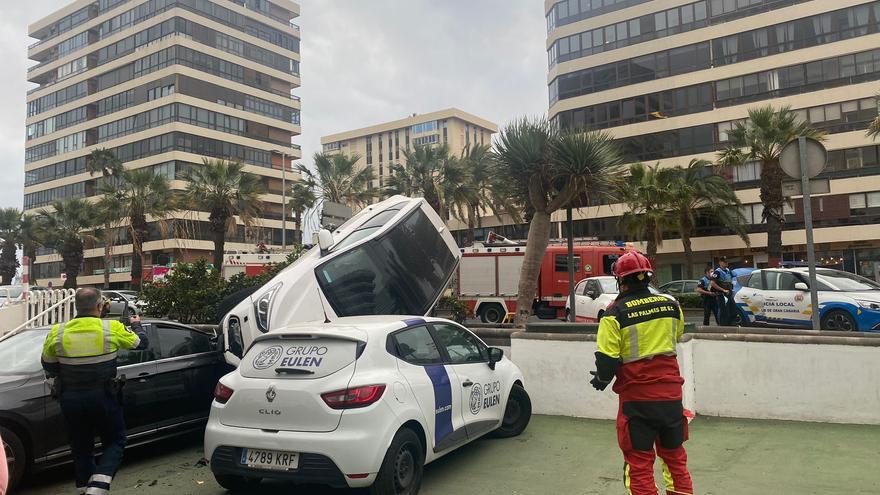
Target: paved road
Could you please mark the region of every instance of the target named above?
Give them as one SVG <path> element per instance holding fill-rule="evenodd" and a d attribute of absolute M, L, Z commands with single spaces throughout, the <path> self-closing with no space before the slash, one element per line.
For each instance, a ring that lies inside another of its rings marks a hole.
<path fill-rule="evenodd" d="M 697 495 L 819 495 L 823 494 L 874 495 L 880 492 L 880 479 L 877 475 L 876 460 L 880 436 L 880 427 L 770 421 L 735 420 L 700 417 L 691 425 L 691 439 L 687 444 Z M 524 435 L 515 439 L 478 441 L 427 466 L 422 495 L 473 494 L 553 495 L 622 494 L 621 457 L 617 448 L 613 422 L 542 416 L 536 416 Z M 202 456 L 199 436 L 184 438 L 130 451 L 114 485 L 113 495 L 219 495 L 225 492 L 213 481 L 209 468 L 196 465 Z M 17 495 L 52 495 L 71 493 L 70 467 L 62 467 L 43 474 L 19 491 Z M 264 483 L 258 493 L 267 495 L 296 494 L 334 495 L 366 493 Z"/>

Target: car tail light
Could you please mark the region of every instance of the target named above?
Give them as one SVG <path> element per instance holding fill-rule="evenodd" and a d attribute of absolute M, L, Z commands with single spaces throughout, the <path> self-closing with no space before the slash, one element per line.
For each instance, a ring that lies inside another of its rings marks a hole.
<path fill-rule="evenodd" d="M 379 385 L 370 385 L 346 389 L 322 394 L 322 398 L 327 405 L 334 409 L 350 409 L 366 407 L 378 401 L 383 395 L 386 385 L 383 384 Z"/>
<path fill-rule="evenodd" d="M 227 403 L 233 394 L 234 390 L 218 382 L 214 390 L 214 398 L 218 403 L 223 404 Z"/>

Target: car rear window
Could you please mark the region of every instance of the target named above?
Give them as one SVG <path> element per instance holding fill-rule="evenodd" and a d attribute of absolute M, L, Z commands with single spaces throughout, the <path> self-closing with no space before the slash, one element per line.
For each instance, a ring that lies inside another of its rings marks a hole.
<path fill-rule="evenodd" d="M 313 379 L 325 377 L 344 368 L 356 360 L 358 341 L 342 339 L 280 336 L 279 338 L 262 340 L 253 345 L 242 360 L 240 367 L 242 376 L 253 378 L 294 379 Z"/>

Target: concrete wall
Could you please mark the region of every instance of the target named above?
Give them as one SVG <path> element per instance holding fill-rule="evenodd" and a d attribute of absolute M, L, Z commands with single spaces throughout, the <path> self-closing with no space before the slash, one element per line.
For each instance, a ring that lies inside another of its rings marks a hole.
<path fill-rule="evenodd" d="M 0 336 L 4 335 L 17 327 L 26 321 L 27 305 L 23 302 L 11 302 L 0 308 Z"/>
<path fill-rule="evenodd" d="M 873 337 L 844 337 L 792 332 L 792 335 L 706 334 L 688 334 L 678 348 L 680 368 L 684 379 L 683 400 L 685 407 L 699 414 L 732 417 L 865 424 L 880 424 L 880 339 Z M 510 358 L 522 369 L 535 413 L 606 419 L 616 417 L 617 397 L 610 388 L 598 393 L 589 384 L 589 371 L 594 370 L 595 335 L 534 333 L 523 332 L 512 334 Z"/>

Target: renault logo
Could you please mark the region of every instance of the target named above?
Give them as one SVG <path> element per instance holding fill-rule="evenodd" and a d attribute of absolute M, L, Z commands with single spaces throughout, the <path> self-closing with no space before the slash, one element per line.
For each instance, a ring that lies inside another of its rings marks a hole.
<path fill-rule="evenodd" d="M 276 392 L 275 387 L 274 385 L 270 385 L 266 392 L 266 397 L 268 402 L 273 402 L 276 397 Z"/>

